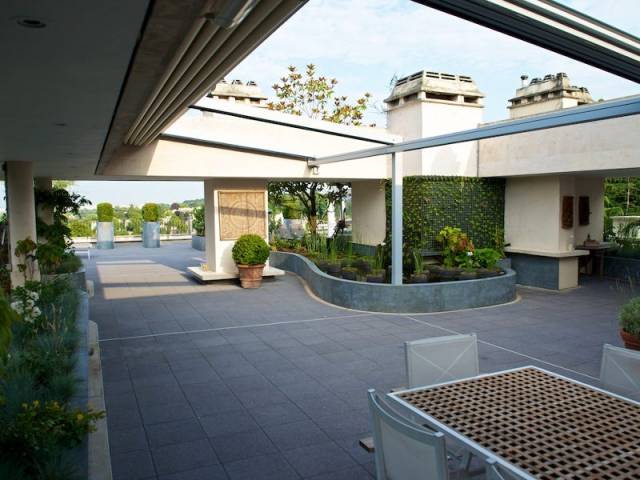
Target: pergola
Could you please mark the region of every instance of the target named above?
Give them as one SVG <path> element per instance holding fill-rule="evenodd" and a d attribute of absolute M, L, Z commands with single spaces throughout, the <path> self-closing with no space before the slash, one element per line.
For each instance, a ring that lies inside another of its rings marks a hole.
<path fill-rule="evenodd" d="M 412 0 L 422 4 L 437 9 L 556 52 L 633 81 L 640 82 L 640 39 L 605 23 L 550 0 Z M 478 128 L 431 137 L 422 138 L 379 147 L 309 160 L 308 164 L 312 169 L 324 164 L 341 162 L 390 154 L 392 159 L 392 283 L 398 285 L 402 283 L 402 247 L 403 243 L 402 194 L 402 153 L 412 151 L 484 139 L 640 114 L 640 96 L 633 96 L 604 104 L 596 104 L 483 126 Z"/>

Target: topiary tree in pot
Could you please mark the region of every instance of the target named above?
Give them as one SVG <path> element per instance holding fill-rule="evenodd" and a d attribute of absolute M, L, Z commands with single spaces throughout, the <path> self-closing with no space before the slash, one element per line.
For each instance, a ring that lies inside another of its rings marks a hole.
<path fill-rule="evenodd" d="M 146 248 L 158 248 L 160 245 L 160 226 L 158 222 L 160 215 L 160 211 L 158 205 L 154 203 L 147 203 L 142 206 L 143 228 L 143 246 Z"/>
<path fill-rule="evenodd" d="M 114 210 L 112 204 L 107 202 L 97 204 L 96 246 L 99 249 L 114 249 L 114 225 L 113 227 Z"/>
<path fill-rule="evenodd" d="M 232 252 L 232 257 L 239 271 L 240 282 L 243 288 L 257 288 L 261 285 L 263 269 L 270 253 L 270 248 L 264 239 L 258 235 L 254 234 L 245 234 L 238 238 L 233 247 Z"/>
<path fill-rule="evenodd" d="M 622 306 L 619 315 L 620 335 L 627 349 L 640 350 L 640 297 L 637 297 L 630 300 Z"/>

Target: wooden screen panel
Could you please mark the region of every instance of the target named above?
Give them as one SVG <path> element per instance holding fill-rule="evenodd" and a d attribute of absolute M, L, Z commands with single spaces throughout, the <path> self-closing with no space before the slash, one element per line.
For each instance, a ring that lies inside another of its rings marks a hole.
<path fill-rule="evenodd" d="M 580 226 L 584 226 L 589 225 L 590 221 L 590 198 L 587 196 L 580 196 L 578 203 L 578 222 Z"/>
<path fill-rule="evenodd" d="M 265 197 L 264 192 L 260 191 L 218 191 L 219 211 L 220 233 L 220 240 L 235 240 L 244 234 L 257 234 L 264 238 L 266 234 L 265 220 L 266 216 L 265 201 Z"/>
<path fill-rule="evenodd" d="M 563 196 L 562 202 L 561 223 L 562 228 L 569 229 L 573 227 L 574 207 L 574 196 Z"/>
<path fill-rule="evenodd" d="M 402 399 L 516 466 L 543 480 L 570 479 L 627 480 L 640 478 L 640 406 L 535 369 L 522 370 L 479 378 L 434 388 L 399 394 Z"/>

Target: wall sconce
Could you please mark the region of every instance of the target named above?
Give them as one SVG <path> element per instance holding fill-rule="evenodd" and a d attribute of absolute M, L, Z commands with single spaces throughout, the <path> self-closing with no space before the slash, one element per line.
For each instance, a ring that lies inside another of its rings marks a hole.
<path fill-rule="evenodd" d="M 319 174 L 319 166 L 312 166 L 311 168 L 311 172 L 313 176 L 318 176 Z"/>

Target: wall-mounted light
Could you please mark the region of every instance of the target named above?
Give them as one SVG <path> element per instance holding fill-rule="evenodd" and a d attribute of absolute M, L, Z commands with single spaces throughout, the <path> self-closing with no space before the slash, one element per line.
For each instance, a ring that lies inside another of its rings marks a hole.
<path fill-rule="evenodd" d="M 205 14 L 205 18 L 225 29 L 230 29 L 235 27 L 243 21 L 256 5 L 258 0 L 227 0 L 222 8 L 217 12 L 210 12 Z"/>
<path fill-rule="evenodd" d="M 318 176 L 319 174 L 319 166 L 312 166 L 311 169 L 311 174 L 314 176 Z"/>

